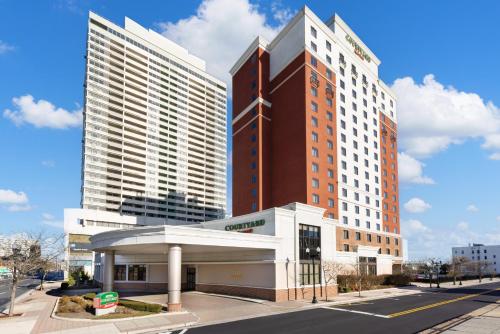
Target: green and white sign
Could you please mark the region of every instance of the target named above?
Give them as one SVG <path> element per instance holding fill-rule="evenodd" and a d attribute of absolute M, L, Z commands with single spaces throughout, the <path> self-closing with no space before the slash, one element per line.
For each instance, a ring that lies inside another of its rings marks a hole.
<path fill-rule="evenodd" d="M 95 298 L 93 300 L 93 305 L 95 309 L 105 309 L 113 307 L 117 305 L 118 303 L 118 293 L 116 292 L 104 292 L 97 294 Z"/>

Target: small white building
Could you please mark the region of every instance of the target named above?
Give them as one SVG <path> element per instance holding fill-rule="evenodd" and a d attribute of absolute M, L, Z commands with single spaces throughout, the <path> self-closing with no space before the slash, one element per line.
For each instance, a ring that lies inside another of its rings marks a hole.
<path fill-rule="evenodd" d="M 500 245 L 469 244 L 469 246 L 463 247 L 452 247 L 452 258 L 464 257 L 470 262 L 477 262 L 479 261 L 488 264 L 488 269 L 492 270 L 495 274 L 500 273 Z"/>
<path fill-rule="evenodd" d="M 320 264 L 328 261 L 345 263 L 347 271 L 358 262 L 368 272 L 379 275 L 392 273 L 393 255 L 379 254 L 379 247 L 362 246 L 356 247 L 350 252 L 340 252 L 336 250 L 336 229 L 338 221 L 324 217 L 324 209 L 298 203 L 292 203 L 286 206 L 231 218 L 191 225 L 162 225 L 148 220 L 148 226 L 139 226 L 138 217 L 121 216 L 115 213 L 105 213 L 82 209 L 66 210 L 65 230 L 73 235 L 88 235 L 90 243 L 85 246 L 94 255 L 92 260 L 94 278 L 103 285 L 103 290 L 134 291 L 168 291 L 175 301 L 170 303 L 173 310 L 180 301 L 175 298 L 175 290 L 190 290 L 237 295 L 279 301 L 312 297 L 313 279 L 315 279 L 318 297 L 325 292 L 324 279 Z M 333 285 L 328 287 L 328 294 L 333 296 L 338 288 Z M 320 252 L 313 260 L 310 255 L 319 247 Z M 73 255 L 69 253 L 67 259 L 71 264 Z"/>

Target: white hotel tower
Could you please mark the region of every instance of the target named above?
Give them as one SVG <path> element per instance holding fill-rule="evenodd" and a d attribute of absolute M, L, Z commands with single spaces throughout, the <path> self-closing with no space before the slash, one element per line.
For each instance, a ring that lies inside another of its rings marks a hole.
<path fill-rule="evenodd" d="M 226 84 L 205 72 L 205 62 L 152 30 L 148 30 L 125 17 L 125 28 L 120 27 L 91 12 L 89 18 L 86 65 L 81 207 L 87 209 L 117 212 L 122 214 L 166 219 L 171 223 L 195 223 L 224 217 L 226 200 Z"/>

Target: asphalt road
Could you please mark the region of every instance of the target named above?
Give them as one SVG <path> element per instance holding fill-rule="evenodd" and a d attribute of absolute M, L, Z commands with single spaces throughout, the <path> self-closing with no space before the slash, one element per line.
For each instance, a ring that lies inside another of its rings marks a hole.
<path fill-rule="evenodd" d="M 4 310 L 7 306 L 10 301 L 11 285 L 11 280 L 0 280 L 0 312 Z M 29 278 L 31 279 L 26 279 L 21 281 L 18 286 L 16 290 L 16 296 L 19 296 L 24 293 L 28 291 L 38 285 L 39 281 L 38 279 L 33 279 Z"/>
<path fill-rule="evenodd" d="M 356 304 L 319 308 L 226 323 L 189 329 L 185 334 L 259 333 L 257 334 L 288 333 L 382 333 L 386 334 L 396 330 L 398 334 L 403 333 L 415 333 L 470 312 L 500 299 L 500 283 L 491 283 L 464 288 L 446 289 L 435 292 L 428 292 L 412 295 L 361 302 Z"/>

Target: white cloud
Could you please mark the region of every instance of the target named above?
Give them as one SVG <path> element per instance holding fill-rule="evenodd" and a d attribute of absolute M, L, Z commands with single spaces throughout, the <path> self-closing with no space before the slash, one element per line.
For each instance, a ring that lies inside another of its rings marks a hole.
<path fill-rule="evenodd" d="M 479 210 L 476 205 L 472 204 L 471 204 L 467 206 L 466 209 L 467 211 L 471 212 L 475 212 L 479 211 Z"/>
<path fill-rule="evenodd" d="M 44 220 L 53 220 L 56 218 L 51 214 L 47 213 L 43 213 L 42 216 Z"/>
<path fill-rule="evenodd" d="M 15 49 L 14 47 L 8 44 L 7 43 L 0 40 L 0 54 L 2 54 L 6 53 Z"/>
<path fill-rule="evenodd" d="M 28 203 L 29 201 L 28 196 L 23 192 L 18 192 L 8 189 L 0 189 L 0 204 L 6 204 L 4 208 L 11 212 L 17 212 L 30 211 L 33 207 Z"/>
<path fill-rule="evenodd" d="M 53 227 L 58 228 L 63 228 L 63 222 L 61 221 L 48 221 L 44 220 L 43 222 L 42 220 L 42 224 Z"/>
<path fill-rule="evenodd" d="M 412 213 L 422 213 L 426 211 L 431 208 L 431 205 L 420 198 L 414 197 L 404 204 L 404 208 L 409 212 Z"/>
<path fill-rule="evenodd" d="M 17 109 L 15 110 L 5 109 L 3 114 L 5 118 L 9 119 L 19 126 L 25 123 L 31 124 L 38 128 L 45 127 L 58 129 L 62 129 L 81 126 L 82 122 L 82 110 L 68 111 L 62 108 L 56 108 L 51 102 L 44 100 L 35 101 L 32 95 L 25 95 L 23 96 L 13 98 L 13 103 Z"/>
<path fill-rule="evenodd" d="M 53 227 L 59 228 L 63 228 L 63 223 L 64 222 L 55 220 L 55 218 L 52 214 L 48 213 L 43 213 L 42 215 L 43 221 L 42 219 L 42 224 Z"/>
<path fill-rule="evenodd" d="M 28 202 L 28 196 L 23 192 L 16 192 L 12 190 L 6 189 L 0 189 L 0 203 L 3 204 L 23 204 Z"/>
<path fill-rule="evenodd" d="M 55 167 L 55 161 L 51 160 L 45 160 L 41 162 L 42 166 L 50 168 Z"/>
<path fill-rule="evenodd" d="M 231 79 L 228 71 L 253 40 L 259 35 L 270 41 L 279 31 L 281 27 L 273 27 L 268 21 L 265 14 L 259 11 L 258 6 L 252 4 L 247 0 L 204 0 L 197 9 L 196 14 L 176 22 L 167 22 L 159 23 L 160 32 L 166 37 L 186 48 L 192 53 L 206 61 L 208 72 L 230 85 Z M 273 12 L 274 18 L 278 20 L 282 25 L 291 15 L 290 11 L 275 4 Z"/>
<path fill-rule="evenodd" d="M 411 220 L 403 221 L 403 225 L 404 227 L 402 230 L 404 235 L 407 237 L 411 235 L 428 233 L 432 230 L 425 225 L 421 222 L 421 221 L 413 219 L 409 219 Z"/>
<path fill-rule="evenodd" d="M 435 184 L 434 180 L 428 177 L 423 175 L 423 168 L 425 164 L 417 160 L 408 154 L 403 152 L 404 153 L 398 153 L 398 169 L 399 181 L 402 183 L 428 184 Z"/>
<path fill-rule="evenodd" d="M 500 160 L 500 152 L 496 153 L 490 154 L 488 158 L 491 160 Z"/>
<path fill-rule="evenodd" d="M 500 110 L 491 102 L 485 102 L 478 94 L 460 91 L 450 86 L 446 87 L 435 80 L 434 75 L 430 74 L 424 77 L 422 84 L 416 83 L 412 78 L 408 77 L 397 79 L 392 86 L 398 98 L 398 126 L 400 147 L 408 154 L 417 158 L 427 157 L 444 150 L 451 144 L 459 144 L 470 138 L 485 138 L 484 148 L 500 148 Z"/>
<path fill-rule="evenodd" d="M 461 231 L 465 231 L 468 230 L 469 226 L 467 222 L 462 221 L 457 224 L 457 229 Z"/>
<path fill-rule="evenodd" d="M 289 8 L 287 7 L 283 7 L 282 2 L 280 1 L 273 1 L 271 5 L 271 9 L 273 16 L 273 18 L 277 21 L 282 25 L 286 24 L 296 13 Z"/>
<path fill-rule="evenodd" d="M 7 210 L 11 212 L 21 212 L 30 211 L 34 208 L 31 205 L 27 204 L 22 205 L 14 204 L 7 207 Z"/>

